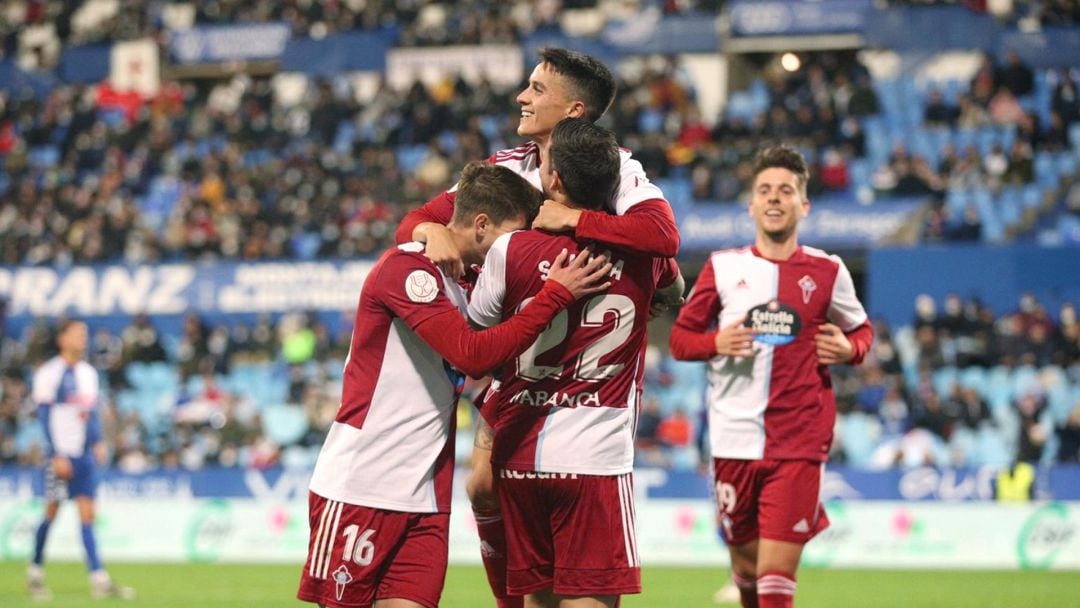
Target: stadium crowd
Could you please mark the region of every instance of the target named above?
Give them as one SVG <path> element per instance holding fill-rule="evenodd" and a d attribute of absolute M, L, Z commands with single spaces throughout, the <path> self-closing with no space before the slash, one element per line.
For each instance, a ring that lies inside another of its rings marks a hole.
<path fill-rule="evenodd" d="M 1080 462 L 1080 326 L 1074 304 L 1068 302 L 1052 313 L 1030 295 L 1022 297 L 1015 311 L 998 316 L 975 300 L 951 295 L 938 307 L 931 297 L 919 297 L 912 325 L 893 330 L 879 322 L 874 349 L 860 368 L 833 370 L 840 416 L 831 459 L 862 467 L 1004 464 L 1017 460 L 1043 462 Z M 90 359 L 108 384 L 104 421 L 115 466 L 131 471 L 168 467 L 309 465 L 337 409 L 343 362 L 348 349 L 347 323 L 336 333 L 313 315 L 288 315 L 275 324 L 265 317 L 253 325 L 209 326 L 190 314 L 179 337 L 162 336 L 149 318 L 138 316 L 118 335 L 100 327 L 92 333 Z M 636 445 L 640 464 L 693 469 L 708 460 L 704 429 L 704 375 L 701 365 L 675 362 L 654 346 L 647 356 L 645 389 Z M 25 336 L 4 341 L 0 406 L 0 463 L 36 464 L 41 460 L 40 434 L 23 371 L 48 356 L 52 326 L 43 321 L 28 329 Z M 467 391 L 459 410 L 460 445 L 468 447 L 474 413 Z"/>

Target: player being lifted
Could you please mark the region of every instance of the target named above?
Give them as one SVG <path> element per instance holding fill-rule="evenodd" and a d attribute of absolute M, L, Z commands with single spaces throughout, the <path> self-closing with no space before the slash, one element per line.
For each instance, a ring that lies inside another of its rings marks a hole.
<path fill-rule="evenodd" d="M 522 110 L 517 133 L 529 139 L 529 143 L 493 154 L 487 161 L 510 169 L 526 178 L 535 188 L 542 189 L 540 147 L 546 143 L 555 125 L 564 118 L 578 117 L 593 121 L 599 119 L 611 104 L 615 94 L 615 80 L 606 66 L 590 56 L 563 49 L 550 48 L 539 51 L 540 61 L 531 73 L 527 86 L 515 97 Z M 578 239 L 589 239 L 651 256 L 672 257 L 678 252 L 679 238 L 674 216 L 660 189 L 649 182 L 640 163 L 626 150 L 619 150 L 620 176 L 612 199 L 595 209 L 572 208 L 551 200 L 544 202 L 532 226 L 558 232 L 571 231 Z M 501 608 L 521 606 L 521 598 L 508 598 L 505 593 L 505 543 L 502 521 L 493 488 L 489 446 L 484 443 L 490 432 L 480 427 L 472 459 L 472 472 L 466 491 L 473 506 L 481 541 L 483 562 L 494 594 Z M 461 276 L 465 266 L 449 239 L 445 225 L 453 210 L 456 192 L 453 188 L 407 215 L 398 228 L 396 238 L 399 243 L 416 240 L 427 243 L 426 255 L 440 266 L 449 277 Z"/>
<path fill-rule="evenodd" d="M 632 496 L 633 437 L 642 378 L 648 314 L 657 284 L 672 301 L 682 296 L 683 284 L 675 262 L 613 247 L 606 252 L 613 266 L 610 291 L 578 301 L 557 316 L 529 349 L 497 374 L 487 408 L 495 429 L 492 462 L 497 474 L 496 485 L 507 537 L 507 590 L 510 595 L 525 595 L 526 607 L 614 607 L 620 595 L 641 592 Z M 584 256 L 592 241 L 535 229 L 500 236 L 489 252 L 468 308 L 472 322 L 490 327 L 508 318 L 542 291 L 548 271 L 560 251 L 569 250 Z M 540 170 L 545 191 L 554 201 L 573 210 L 600 209 L 619 184 L 620 153 L 612 133 L 583 118 L 562 120 L 554 129 Z"/>
<path fill-rule="evenodd" d="M 326 606 L 376 606 L 382 608 L 437 607 L 445 578 L 453 460 L 454 414 L 463 379 L 459 371 L 479 377 L 523 351 L 560 310 L 577 298 L 606 289 L 609 266 L 601 257 L 591 261 L 577 260 L 565 267 L 566 254 L 560 255 L 542 292 L 522 312 L 498 327 L 476 333 L 465 320 L 465 293 L 461 286 L 444 276 L 423 253 L 423 244 L 413 243 L 392 248 L 382 256 L 365 280 L 355 319 L 352 342 L 345 369 L 342 402 L 317 460 L 310 484 L 310 545 L 297 597 Z M 495 165 L 472 163 L 463 170 L 459 198 L 450 227 L 451 239 L 465 262 L 478 263 L 501 234 L 524 227 L 540 203 L 540 194 L 512 171 Z"/>
<path fill-rule="evenodd" d="M 842 259 L 797 243 L 799 221 L 811 210 L 805 191 L 809 175 L 804 157 L 793 148 L 782 145 L 761 150 L 755 159 L 749 213 L 756 225 L 754 246 L 713 252 L 703 268 L 687 304 L 682 308 L 671 335 L 671 354 L 678 360 L 709 360 L 709 427 L 721 532 L 729 546 L 734 577 L 744 607 L 780 608 L 793 606 L 796 572 L 804 544 L 829 524 L 819 499 L 820 482 L 833 434 L 835 407 L 828 365 L 861 362 L 874 335 Z"/>

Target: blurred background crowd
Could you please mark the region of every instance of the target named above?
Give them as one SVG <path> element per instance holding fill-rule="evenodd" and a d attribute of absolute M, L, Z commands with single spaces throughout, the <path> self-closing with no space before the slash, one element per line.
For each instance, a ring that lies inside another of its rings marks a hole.
<path fill-rule="evenodd" d="M 343 76 L 311 76 L 291 95 L 276 74 L 234 74 L 198 79 L 166 79 L 154 97 L 129 96 L 100 83 L 0 88 L 0 264 L 26 266 L 112 262 L 302 260 L 376 255 L 392 243 L 395 226 L 406 212 L 447 188 L 465 163 L 518 144 L 516 87 L 456 77 L 396 89 L 382 78 L 365 87 Z M 620 64 L 618 97 L 602 123 L 614 130 L 678 210 L 692 204 L 733 205 L 745 200 L 751 158 L 763 141 L 783 139 L 801 147 L 813 164 L 810 197 L 825 206 L 838 197 L 870 206 L 901 197 L 926 201 L 905 242 L 1047 243 L 1059 241 L 1080 228 L 1078 68 L 1030 68 L 1015 52 L 985 53 L 940 76 L 889 73 L 873 51 L 832 51 L 748 54 L 755 77 L 731 83 L 725 106 L 712 116 L 703 109 L 700 78 L 675 54 L 626 58 Z M 1072 303 L 1051 311 L 1026 294 L 1015 311 L 996 314 L 974 298 L 918 299 L 910 326 L 879 326 L 876 347 L 862 368 L 836 370 L 840 417 L 833 459 L 868 467 L 1005 464 L 1015 461 L 1076 462 L 1080 443 L 1080 329 Z M 135 316 L 121 332 L 94 326 L 90 357 L 105 379 L 104 419 L 115 465 L 130 472 L 162 467 L 310 465 L 338 403 L 350 319 L 328 325 L 311 313 L 264 317 L 254 324 L 210 324 L 191 313 L 180 332 L 163 332 L 147 315 Z M 526 36 L 572 26 L 595 33 L 604 22 L 641 11 L 715 19 L 726 7 L 724 1 L 602 2 L 588 0 L 438 3 L 419 0 L 326 0 L 181 2 L 94 0 L 82 3 L 23 0 L 0 7 L 0 60 L 36 74 L 57 69 L 64 48 L 149 37 L 165 49 L 181 26 L 284 21 L 294 38 L 321 39 L 339 32 L 394 30 L 398 47 L 518 43 Z M 651 348 L 638 445 L 641 463 L 690 468 L 703 464 L 703 367 L 671 361 L 664 348 Z M 0 464 L 41 462 L 41 436 L 28 395 L 29 370 L 49 354 L 54 323 L 44 319 L 0 343 Z M 1076 26 L 1080 10 L 1074 0 L 1001 3 L 969 1 L 960 4 L 1022 26 Z M 461 406 L 459 449 L 468 449 L 472 409 Z M 567 23 L 574 10 L 591 18 Z"/>

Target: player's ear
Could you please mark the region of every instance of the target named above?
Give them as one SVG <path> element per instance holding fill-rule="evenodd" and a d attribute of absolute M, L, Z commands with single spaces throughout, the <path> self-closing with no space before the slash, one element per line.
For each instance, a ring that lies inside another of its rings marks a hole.
<path fill-rule="evenodd" d="M 562 185 L 561 176 L 557 169 L 552 169 L 551 174 L 552 175 L 548 195 L 551 196 L 555 195 L 556 193 L 565 194 L 565 191 Z"/>
<path fill-rule="evenodd" d="M 492 222 L 490 216 L 488 214 L 481 212 L 474 217 L 473 224 L 478 237 L 482 237 L 491 226 Z"/>
<path fill-rule="evenodd" d="M 580 118 L 585 116 L 586 112 L 586 107 L 583 101 L 579 100 L 573 100 L 567 114 L 567 118 Z"/>

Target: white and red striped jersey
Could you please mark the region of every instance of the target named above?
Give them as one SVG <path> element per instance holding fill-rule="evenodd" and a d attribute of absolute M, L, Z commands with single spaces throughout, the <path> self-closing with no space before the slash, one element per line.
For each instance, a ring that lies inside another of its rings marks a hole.
<path fill-rule="evenodd" d="M 70 458 L 82 457 L 90 445 L 98 440 L 93 430 L 87 428 L 91 423 L 99 397 L 99 381 L 97 371 L 87 362 L 79 361 L 72 365 L 59 356 L 55 356 L 40 366 L 32 377 L 32 397 L 44 422 L 46 435 L 53 454 Z"/>
<path fill-rule="evenodd" d="M 753 247 L 712 252 L 687 302 L 680 313 L 672 332 L 672 352 L 679 358 L 709 358 L 709 420 L 712 457 L 739 459 L 805 459 L 825 461 L 832 439 L 835 416 L 835 403 L 828 367 L 818 362 L 814 337 L 820 325 L 831 321 L 849 336 L 860 360 L 872 337 L 865 310 L 857 298 L 849 271 L 840 258 L 810 247 L 799 247 L 788 260 L 776 261 L 765 258 Z M 711 336 L 704 340 L 705 348 L 696 356 L 685 356 L 691 337 L 736 323 L 742 318 L 755 333 L 753 357 L 716 356 Z"/>
<path fill-rule="evenodd" d="M 676 277 L 664 275 L 672 266 L 648 256 L 594 245 L 592 251 L 607 254 L 614 266 L 608 291 L 580 299 L 556 317 L 530 348 L 496 375 L 495 389 L 487 398 L 495 400 L 493 463 L 500 468 L 540 472 L 615 475 L 631 472 L 633 461 L 633 439 L 642 375 L 649 305 L 657 284 L 668 285 Z M 469 304 L 469 316 L 478 325 L 491 326 L 504 320 L 525 304 L 542 288 L 550 265 L 563 248 L 574 254 L 587 244 L 570 237 L 538 231 L 520 231 L 501 236 L 488 253 Z"/>
<path fill-rule="evenodd" d="M 621 169 L 620 182 L 616 195 L 610 206 L 612 211 L 618 215 L 623 215 L 631 208 L 639 203 L 649 200 L 664 199 L 662 191 L 649 181 L 640 162 L 632 158 L 631 150 L 620 148 Z M 516 148 L 497 151 L 487 161 L 510 169 L 523 177 L 539 190 L 543 190 L 540 175 L 540 154 L 538 145 L 534 142 L 530 142 Z"/>
<path fill-rule="evenodd" d="M 350 352 L 345 366 L 342 403 L 319 455 L 309 489 L 324 498 L 368 507 L 407 512 L 448 512 L 450 507 L 456 403 L 463 377 L 413 331 L 418 324 L 453 307 L 463 316 L 467 299 L 461 286 L 445 277 L 423 254 L 423 244 L 410 243 L 388 250 L 373 268 L 364 283 L 356 315 Z"/>

